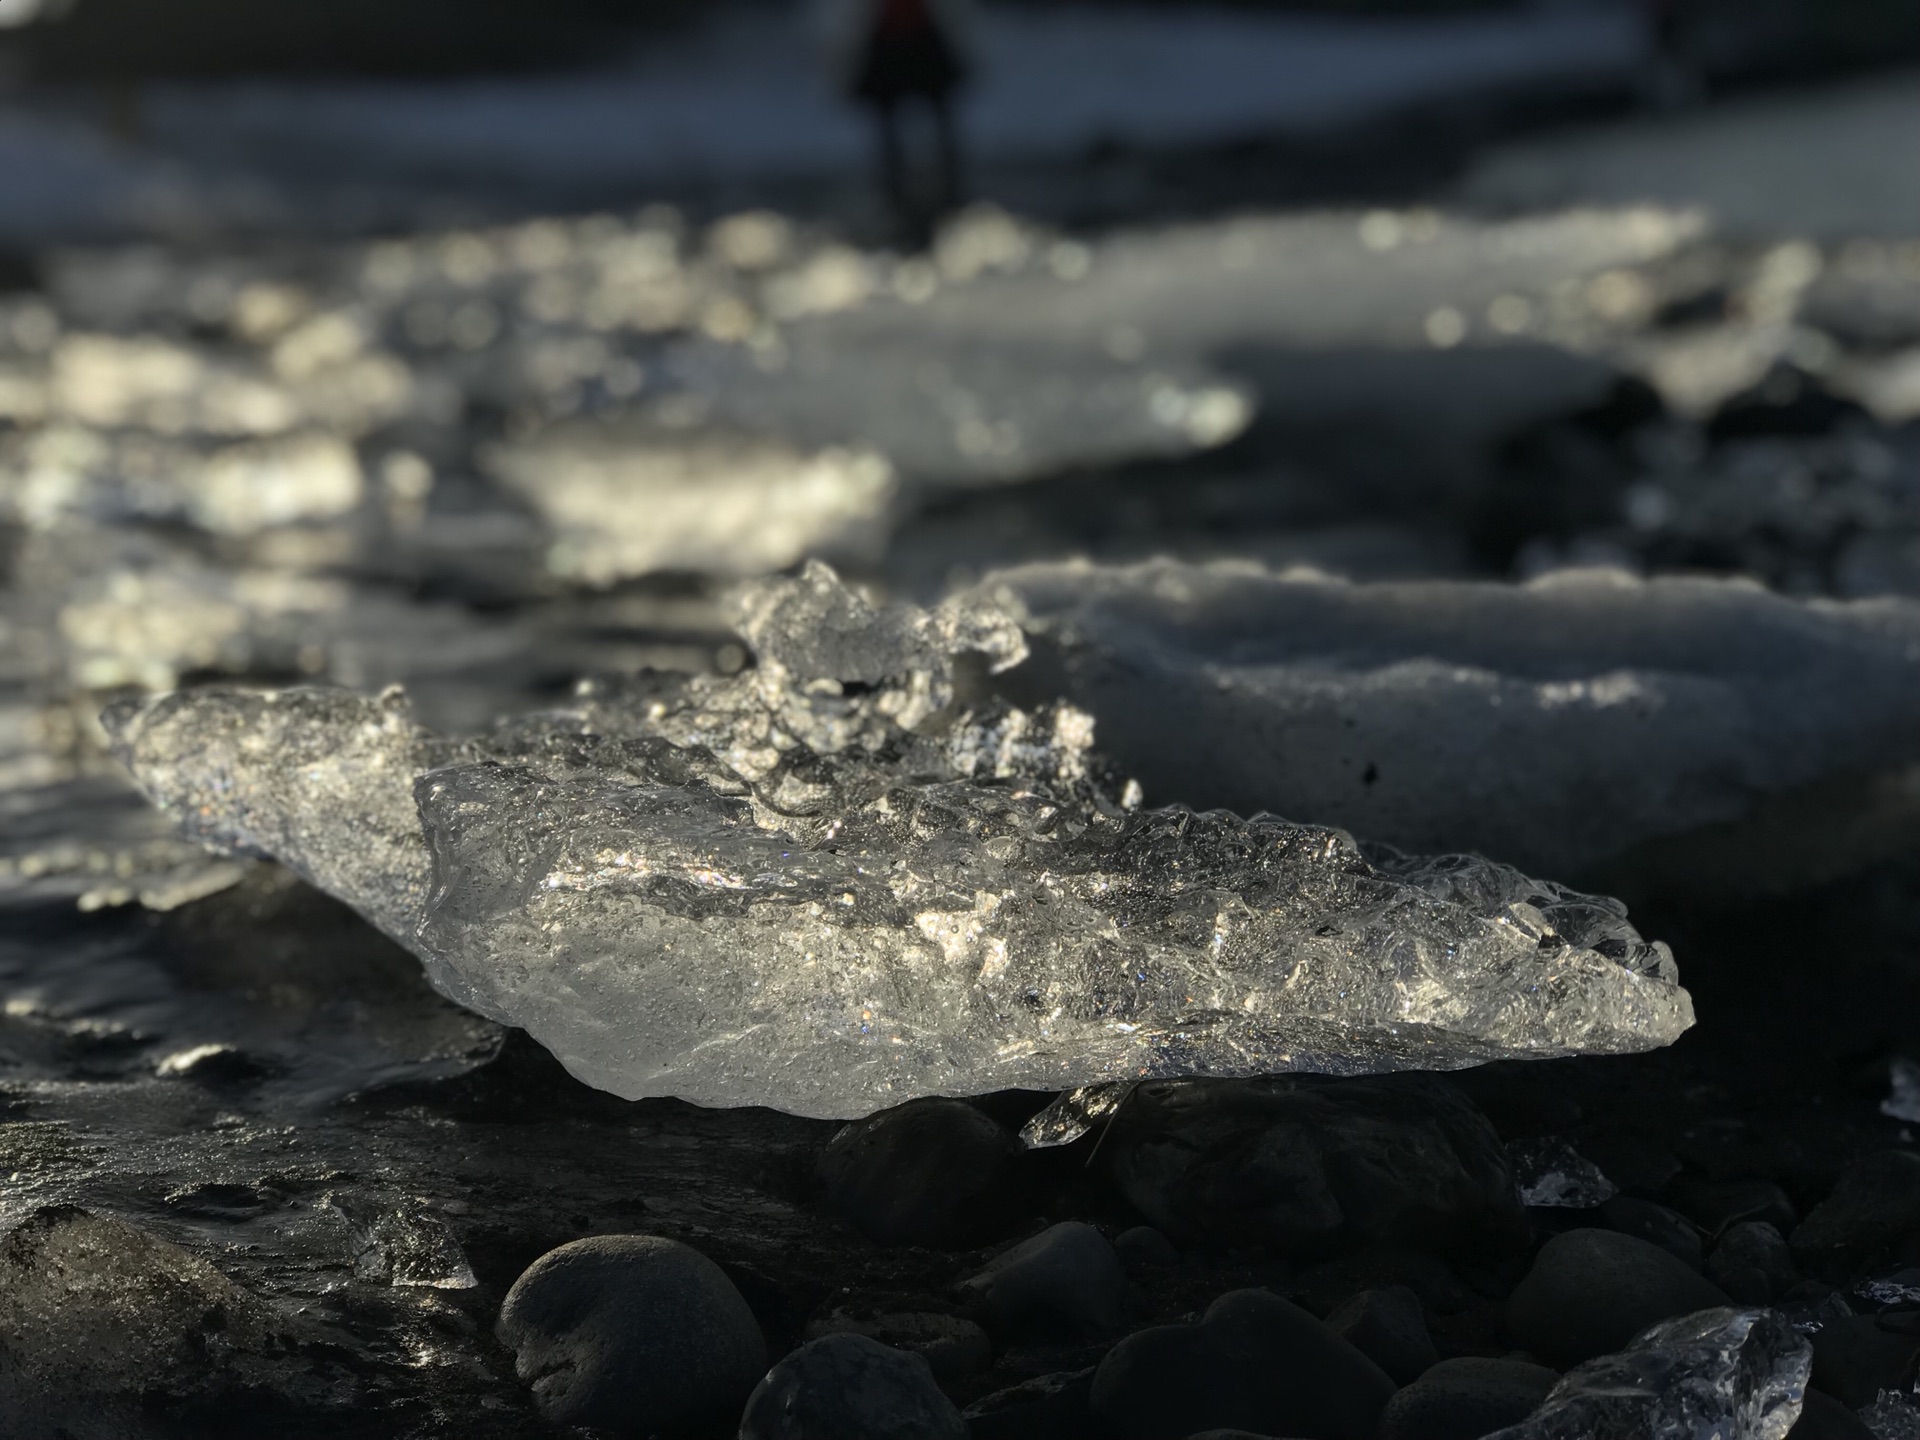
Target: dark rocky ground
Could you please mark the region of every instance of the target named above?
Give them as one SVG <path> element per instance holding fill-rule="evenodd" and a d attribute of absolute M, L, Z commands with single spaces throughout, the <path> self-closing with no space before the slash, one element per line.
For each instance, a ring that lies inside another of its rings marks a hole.
<path fill-rule="evenodd" d="M 624 1103 L 579 1086 L 530 1040 L 459 1020 L 424 990 L 411 959 L 326 899 L 267 874 L 160 919 L 138 911 L 13 913 L 6 946 L 11 989 L 64 956 L 119 1002 L 7 1013 L 7 1209 L 31 1228 L 81 1223 L 74 1207 L 114 1224 L 58 1271 L 14 1238 L 4 1320 L 15 1433 L 481 1435 L 548 1434 L 492 1325 L 508 1286 L 543 1252 L 584 1237 L 641 1233 L 683 1241 L 717 1262 L 749 1305 L 774 1358 L 827 1329 L 860 1328 L 940 1356 L 942 1388 L 961 1406 L 1025 1382 L 1097 1365 L 1122 1332 L 1189 1321 L 1224 1293 L 1258 1287 L 1336 1320 L 1366 1294 L 1408 1287 L 1435 1358 L 1549 1356 L 1508 1299 L 1551 1236 L 1580 1227 L 1656 1237 L 1749 1304 L 1773 1301 L 1809 1318 L 1872 1317 L 1832 1360 L 1827 1391 L 1855 1406 L 1910 1384 L 1920 1339 L 1902 1319 L 1920 1298 L 1910 1286 L 1884 1307 L 1859 1287 L 1920 1265 L 1920 1192 L 1908 1123 L 1877 1113 L 1916 1011 L 1910 882 L 1888 878 L 1745 913 L 1654 921 L 1686 957 L 1703 1024 L 1672 1050 L 1637 1058 L 1502 1065 L 1434 1080 L 1227 1082 L 1152 1087 L 1106 1130 L 1061 1149 L 1022 1153 L 1006 1134 L 1049 1097 L 1005 1095 L 882 1118 L 859 1153 L 827 1162 L 837 1126 L 760 1111 L 708 1111 L 670 1101 Z M 1002 1309 L 961 1284 L 1010 1244 L 1072 1218 L 1121 1243 L 1125 1280 L 1104 1312 L 1076 1267 Z M 1500 1142 L 1566 1140 L 1620 1187 L 1599 1209 L 1520 1208 Z M 1661 1279 L 1560 1275 L 1548 1313 L 1621 1340 L 1663 1313 Z M 341 1032 L 413 1041 L 422 1075 L 333 1100 L 303 1092 Z M 1217 1390 L 1152 1367 L 1135 1385 L 1171 1418 L 1156 1430 L 1073 1429 L 1066 1419 L 977 1421 L 973 1434 L 1187 1434 L 1216 1418 Z M 250 1343 L 224 1307 L 181 1280 L 189 1256 L 211 1264 L 264 1311 L 272 1342 Z M 235 1011 L 226 1048 L 170 1073 L 155 1060 L 206 1027 L 208 1003 Z M 1764 1221 L 1791 1243 L 1773 1274 L 1724 1258 L 1747 1221 Z M 58 1287 L 58 1325 L 32 1322 L 33 1287 Z M 1864 1204 L 1846 1178 L 1892 1166 Z M 1305 1388 L 1338 1386 L 1314 1363 Z"/>

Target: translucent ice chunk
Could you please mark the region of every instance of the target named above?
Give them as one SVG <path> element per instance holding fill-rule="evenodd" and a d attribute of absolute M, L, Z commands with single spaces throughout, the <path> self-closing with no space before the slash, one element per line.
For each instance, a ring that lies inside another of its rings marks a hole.
<path fill-rule="evenodd" d="M 336 521 L 351 514 L 363 499 L 364 479 L 352 445 L 323 431 L 304 431 L 262 440 L 208 446 L 136 432 L 115 434 L 64 423 L 25 433 L 0 453 L 0 512 L 18 522 L 45 529 L 72 515 L 103 522 L 152 521 L 190 525 L 218 535 L 249 536 L 280 526 Z"/>
<path fill-rule="evenodd" d="M 400 1287 L 424 1287 L 442 1289 L 472 1289 L 478 1283 L 467 1257 L 446 1222 L 414 1197 L 330 1196 L 327 1202 L 352 1225 L 356 1275 Z"/>
<path fill-rule="evenodd" d="M 1019 1132 L 1019 1138 L 1028 1149 L 1050 1148 L 1069 1144 L 1115 1116 L 1134 1088 L 1130 1083 L 1117 1082 L 1081 1087 L 1063 1093 L 1029 1120 Z"/>
<path fill-rule="evenodd" d="M 1857 1285 L 1854 1293 L 1874 1305 L 1889 1308 L 1907 1309 L 1920 1308 L 1920 1269 L 1909 1268 L 1891 1276 L 1866 1280 Z"/>
<path fill-rule="evenodd" d="M 579 1078 L 613 1092 L 850 1117 L 921 1095 L 1074 1088 L 1161 1076 L 1456 1068 L 1497 1058 L 1637 1051 L 1671 1042 L 1693 1019 L 1666 946 L 1642 940 L 1618 907 L 1471 856 L 1419 859 L 1361 848 L 1346 833 L 1259 816 L 1127 808 L 1091 758 L 1092 720 L 1071 708 L 966 710 L 959 657 L 971 651 L 990 668 L 1018 655 L 1018 634 L 984 607 L 873 611 L 821 567 L 746 593 L 740 626 L 763 662 L 736 678 L 657 679 L 457 745 L 419 731 L 397 695 L 184 693 L 108 712 L 117 750 L 145 788 L 198 836 L 232 851 L 273 854 L 413 947 L 443 993 L 540 1038 Z"/>
<path fill-rule="evenodd" d="M 892 468 L 878 455 L 838 447 L 808 453 L 782 441 L 711 428 L 693 431 L 623 420 L 572 421 L 496 448 L 488 458 L 488 469 L 534 508 L 549 529 L 548 569 L 563 578 L 601 586 L 662 570 L 748 576 L 790 565 L 810 554 L 874 558 L 881 547 L 896 486 Z"/>
<path fill-rule="evenodd" d="M 1523 1204 L 1530 1206 L 1557 1208 L 1592 1209 L 1616 1195 L 1617 1189 L 1599 1168 L 1561 1140 L 1544 1138 L 1516 1142 L 1508 1146 L 1508 1157 Z"/>
<path fill-rule="evenodd" d="M 1920 1440 L 1920 1404 L 1912 1394 L 1898 1391 L 1882 1390 L 1871 1405 L 1859 1412 L 1859 1417 L 1879 1440 Z"/>
<path fill-rule="evenodd" d="M 412 945 L 431 870 L 410 793 L 413 777 L 451 755 L 453 748 L 418 729 L 399 691 L 368 700 L 343 691 L 297 690 L 278 693 L 207 690 L 121 703 L 104 717 L 122 757 L 141 785 L 192 839 L 224 854 L 278 859 L 320 888 L 345 900 L 400 943 Z"/>
<path fill-rule="evenodd" d="M 1710 1436 L 1723 1440 L 1783 1440 L 1799 1418 L 1812 1361 L 1811 1343 L 1775 1311 L 1714 1309 L 1664 1322 L 1645 1331 L 1624 1351 L 1589 1361 L 1565 1375 L 1539 1411 L 1522 1423 L 1489 1436 L 1487 1440 L 1697 1440 Z"/>

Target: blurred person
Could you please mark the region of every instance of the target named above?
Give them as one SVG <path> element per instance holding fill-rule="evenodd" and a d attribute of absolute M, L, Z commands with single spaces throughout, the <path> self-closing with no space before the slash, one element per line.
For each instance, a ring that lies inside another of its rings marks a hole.
<path fill-rule="evenodd" d="M 1690 41 L 1685 0 L 1638 0 L 1646 20 L 1648 40 L 1648 64 L 1643 83 L 1644 94 L 1651 107 L 1664 110 L 1678 109 L 1698 101 L 1702 94 L 1702 81 Z"/>
<path fill-rule="evenodd" d="M 897 220 L 918 233 L 928 228 L 932 219 L 958 205 L 962 184 L 962 162 L 953 99 L 968 79 L 971 8 L 966 0 L 826 0 L 823 11 L 841 86 L 852 99 L 870 108 L 875 122 L 881 188 Z M 932 125 L 933 190 L 924 193 L 915 182 L 915 168 L 910 162 L 904 113 L 912 106 L 923 108 Z"/>

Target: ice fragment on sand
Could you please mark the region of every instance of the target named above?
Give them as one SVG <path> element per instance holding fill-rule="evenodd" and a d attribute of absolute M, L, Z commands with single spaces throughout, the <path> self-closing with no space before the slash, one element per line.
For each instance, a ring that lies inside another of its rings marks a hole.
<path fill-rule="evenodd" d="M 329 1196 L 327 1203 L 349 1222 L 356 1250 L 354 1262 L 356 1275 L 400 1287 L 424 1287 L 442 1289 L 470 1289 L 479 1284 L 461 1247 L 447 1225 L 420 1200 L 410 1197 L 352 1196 Z"/>
<path fill-rule="evenodd" d="M 1506 1148 L 1522 1203 L 1539 1207 L 1590 1209 L 1603 1204 L 1618 1192 L 1614 1184 L 1591 1162 L 1560 1140 L 1545 1138 L 1515 1142 Z"/>
<path fill-rule="evenodd" d="M 1812 1362 L 1811 1343 L 1775 1311 L 1713 1309 L 1661 1323 L 1642 1333 L 1625 1351 L 1586 1362 L 1568 1373 L 1533 1417 L 1487 1440 L 1701 1440 L 1783 1440 L 1799 1417 Z"/>
<path fill-rule="evenodd" d="M 1059 696 L 1100 716 L 1102 749 L 1155 795 L 1330 824 L 1413 851 L 1472 850 L 1539 872 L 1579 878 L 1653 843 L 1748 824 L 1745 849 L 1731 833 L 1722 841 L 1724 884 L 1760 884 L 1775 872 L 1829 874 L 1907 841 L 1917 811 L 1910 777 L 1920 746 L 1920 607 L 1898 602 L 1800 602 L 1737 581 L 1636 580 L 1616 573 L 1573 572 L 1522 585 L 1451 582 L 1355 584 L 1240 565 L 1193 566 L 1163 561 L 1136 566 L 1034 565 L 990 575 L 981 592 L 1019 614 L 1037 653 L 1008 694 Z M 1691 885 L 1708 881 L 1692 861 L 1665 865 Z"/>
<path fill-rule="evenodd" d="M 739 623 L 761 663 L 733 679 L 656 677 L 455 745 L 413 727 L 401 700 L 312 691 L 263 696 L 204 690 L 116 708 L 105 717 L 119 753 L 146 789 L 198 836 L 235 852 L 273 854 L 413 947 L 443 993 L 540 1038 L 579 1078 L 613 1092 L 850 1117 L 921 1095 L 1074 1088 L 1161 1076 L 1456 1068 L 1498 1058 L 1635 1051 L 1670 1043 L 1693 1019 L 1667 949 L 1635 933 L 1621 908 L 1470 856 L 1423 859 L 1364 849 L 1342 832 L 1258 817 L 1117 805 L 1091 754 L 1092 721 L 1069 707 L 967 709 L 965 654 L 986 670 L 1018 660 L 1021 637 L 1005 617 L 977 605 L 875 611 L 819 566 L 746 592 Z"/>

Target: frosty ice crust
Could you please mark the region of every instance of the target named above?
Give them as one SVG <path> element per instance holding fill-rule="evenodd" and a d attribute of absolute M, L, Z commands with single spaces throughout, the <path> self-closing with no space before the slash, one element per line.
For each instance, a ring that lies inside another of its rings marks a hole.
<path fill-rule="evenodd" d="M 1616 903 L 1578 895 L 1472 856 L 1422 860 L 1364 849 L 1338 830 L 1175 807 L 1143 811 L 1091 761 L 1092 721 L 1072 708 L 968 708 L 963 655 L 990 670 L 1019 662 L 1020 635 L 1003 613 L 977 603 L 876 613 L 819 566 L 747 592 L 740 625 L 761 663 L 734 679 L 654 678 L 456 745 L 414 727 L 398 694 L 185 692 L 108 712 L 118 752 L 149 792 L 200 838 L 228 850 L 274 855 L 414 948 L 443 992 L 489 1015 L 526 1028 L 583 1080 L 615 1093 L 853 1117 L 918 1095 L 1074 1087 L 1155 1076 L 1457 1068 L 1503 1057 L 1628 1052 L 1671 1043 L 1693 1020 L 1667 948 L 1641 939 Z"/>
<path fill-rule="evenodd" d="M 1688 852 L 1689 883 L 1702 885 L 1707 861 L 1737 872 L 1719 883 L 1841 874 L 1849 861 L 1912 848 L 1914 766 L 1920 759 L 1920 612 L 1908 601 L 1798 602 L 1744 581 L 1633 578 L 1611 571 L 1568 572 L 1525 585 L 1449 582 L 1357 583 L 1242 564 L 1196 565 L 1160 560 L 1136 566 L 1032 565 L 990 575 L 981 589 L 1023 620 L 1037 657 L 1014 678 L 1100 715 L 1103 750 L 1150 789 L 1200 805 L 1305 815 L 1416 852 L 1467 849 L 1572 880 L 1603 872 L 1642 845 L 1760 819 L 1771 802 L 1807 796 L 1809 805 L 1777 819 L 1767 848 Z M 1837 782 L 1860 783 L 1816 803 L 1813 790 Z"/>

